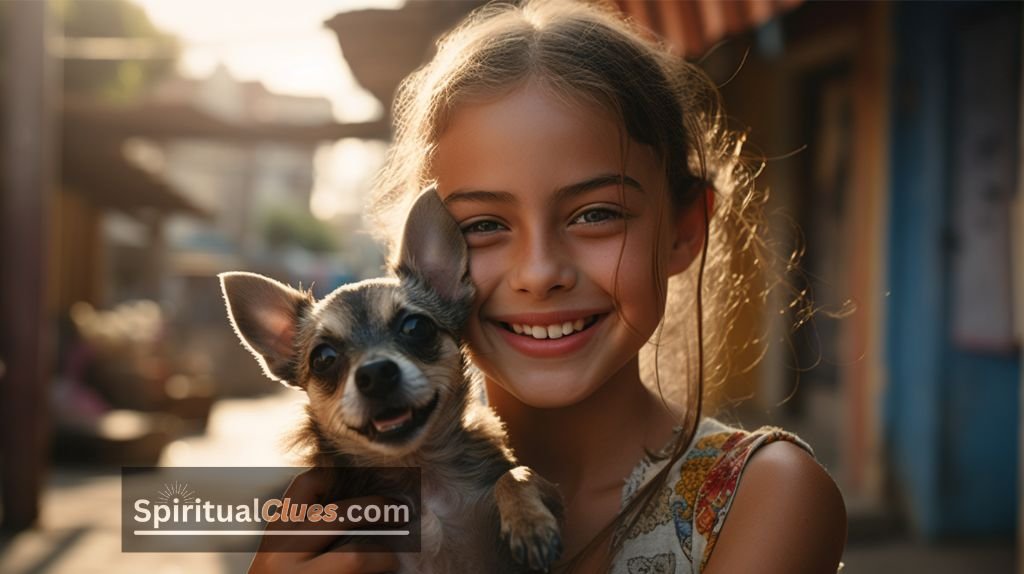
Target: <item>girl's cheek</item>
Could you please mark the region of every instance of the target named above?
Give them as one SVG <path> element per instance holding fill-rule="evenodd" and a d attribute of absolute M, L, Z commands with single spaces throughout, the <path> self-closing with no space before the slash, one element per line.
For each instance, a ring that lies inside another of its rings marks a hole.
<path fill-rule="evenodd" d="M 653 235 L 648 237 L 637 237 L 638 248 L 626 251 L 633 256 L 624 256 L 616 277 L 619 283 L 618 289 L 622 293 L 629 293 L 634 297 L 645 297 L 656 298 L 660 293 L 658 286 L 659 276 L 663 280 L 667 280 L 663 254 L 665 248 L 661 245 L 661 253 Z"/>
<path fill-rule="evenodd" d="M 499 267 L 497 258 L 484 253 L 476 252 L 471 251 L 469 257 L 469 268 L 470 278 L 476 290 L 476 294 L 474 304 L 477 308 L 488 296 L 500 280 L 501 271 Z"/>
<path fill-rule="evenodd" d="M 585 243 L 572 252 L 572 259 L 584 275 L 588 276 L 610 291 L 617 280 L 621 288 L 623 283 L 650 266 L 645 257 L 650 249 L 641 238 L 627 238 L 627 244 L 623 246 L 621 236 L 598 243 Z"/>

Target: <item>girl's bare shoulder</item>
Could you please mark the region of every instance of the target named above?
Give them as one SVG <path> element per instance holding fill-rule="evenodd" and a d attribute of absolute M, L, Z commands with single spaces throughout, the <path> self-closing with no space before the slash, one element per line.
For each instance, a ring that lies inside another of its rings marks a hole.
<path fill-rule="evenodd" d="M 776 441 L 762 446 L 752 453 L 746 463 L 731 506 L 703 572 L 710 574 L 745 571 L 799 573 L 836 572 L 846 540 L 846 510 L 840 491 L 831 477 L 807 450 L 792 442 Z"/>

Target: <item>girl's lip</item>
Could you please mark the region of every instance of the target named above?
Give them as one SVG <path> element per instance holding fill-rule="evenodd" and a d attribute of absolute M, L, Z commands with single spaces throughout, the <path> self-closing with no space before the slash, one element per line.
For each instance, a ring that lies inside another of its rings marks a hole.
<path fill-rule="evenodd" d="M 566 355 L 579 350 L 593 338 L 596 331 L 602 324 L 608 313 L 604 313 L 597 316 L 596 320 L 586 329 L 555 339 L 536 339 L 530 336 L 520 335 L 508 330 L 498 322 L 491 321 L 491 325 L 504 339 L 509 346 L 524 355 L 535 358 L 552 358 Z"/>

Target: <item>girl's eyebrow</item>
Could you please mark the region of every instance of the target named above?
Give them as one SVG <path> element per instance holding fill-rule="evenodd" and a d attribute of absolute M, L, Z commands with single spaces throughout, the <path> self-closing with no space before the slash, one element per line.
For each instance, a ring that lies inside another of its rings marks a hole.
<path fill-rule="evenodd" d="M 625 185 L 641 192 L 645 192 L 640 183 L 627 175 L 613 174 L 601 174 L 583 181 L 558 188 L 550 198 L 549 203 L 557 203 L 588 192 L 597 189 L 612 185 Z M 511 192 L 467 189 L 458 189 L 446 197 L 442 202 L 446 205 L 464 202 L 485 202 L 516 203 L 515 197 Z"/>

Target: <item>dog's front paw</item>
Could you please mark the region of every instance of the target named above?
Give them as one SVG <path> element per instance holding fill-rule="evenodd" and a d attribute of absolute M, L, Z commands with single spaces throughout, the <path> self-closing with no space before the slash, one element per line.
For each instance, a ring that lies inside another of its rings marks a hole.
<path fill-rule="evenodd" d="M 531 518 L 524 511 L 523 516 L 510 517 L 507 521 L 503 519 L 502 530 L 503 540 L 507 545 L 518 563 L 533 570 L 548 571 L 553 563 L 560 557 L 562 550 L 562 543 L 557 523 L 549 511 L 546 516 L 539 514 Z"/>
<path fill-rule="evenodd" d="M 501 520 L 501 534 L 516 562 L 533 570 L 547 571 L 561 555 L 562 547 L 559 524 L 562 509 L 560 499 L 554 487 L 522 465 L 507 472 L 498 483 L 496 494 Z"/>

